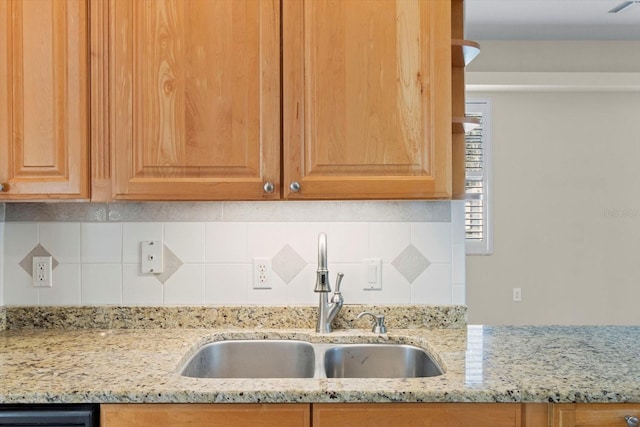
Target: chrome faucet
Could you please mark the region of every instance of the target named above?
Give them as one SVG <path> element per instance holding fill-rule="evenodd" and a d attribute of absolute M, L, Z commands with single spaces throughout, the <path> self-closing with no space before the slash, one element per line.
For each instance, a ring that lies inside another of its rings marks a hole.
<path fill-rule="evenodd" d="M 340 311 L 344 301 L 340 289 L 341 282 L 344 276 L 344 273 L 337 273 L 336 288 L 330 302 L 328 296 L 331 291 L 329 280 L 329 272 L 327 266 L 327 240 L 326 233 L 320 233 L 318 239 L 318 260 L 317 279 L 314 291 L 319 293 L 319 301 L 318 316 L 316 328 L 316 332 L 323 333 L 328 333 L 332 331 L 332 322 Z"/>

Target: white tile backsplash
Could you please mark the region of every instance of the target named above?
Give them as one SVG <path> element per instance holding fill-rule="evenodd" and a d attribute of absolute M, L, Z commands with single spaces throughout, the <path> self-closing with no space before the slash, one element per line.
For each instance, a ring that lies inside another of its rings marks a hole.
<path fill-rule="evenodd" d="M 61 263 L 81 263 L 81 223 L 52 222 L 39 223 L 39 242 L 45 248 Z"/>
<path fill-rule="evenodd" d="M 128 306 L 161 306 L 163 303 L 164 287 L 153 274 L 142 274 L 138 264 L 123 264 L 122 287 L 123 301 L 123 305 Z"/>
<path fill-rule="evenodd" d="M 205 302 L 205 264 L 184 264 L 164 283 L 164 304 L 172 306 L 179 305 L 203 305 Z"/>
<path fill-rule="evenodd" d="M 123 244 L 122 253 L 123 263 L 140 263 L 141 255 L 141 242 L 147 240 L 157 240 L 162 241 L 163 237 L 163 224 L 150 222 L 151 223 L 132 222 L 132 223 L 123 223 Z"/>
<path fill-rule="evenodd" d="M 456 284 L 455 283 L 452 287 L 452 304 L 459 305 L 465 305 L 466 303 L 466 290 L 464 285 Z"/>
<path fill-rule="evenodd" d="M 38 305 L 38 288 L 32 287 L 32 279 L 18 263 L 19 262 L 11 262 L 5 261 L 4 270 L 5 277 L 4 282 L 4 304 L 15 306 L 27 306 Z"/>
<path fill-rule="evenodd" d="M 190 305 L 295 304 L 316 305 L 319 297 L 313 290 L 316 278 L 318 233 L 327 232 L 328 260 L 332 287 L 339 270 L 345 273 L 342 289 L 346 304 L 465 304 L 464 202 L 382 202 L 234 203 L 162 205 L 162 211 L 146 222 L 141 219 L 157 205 L 107 206 L 108 220 L 92 217 L 84 222 L 66 222 L 38 214 L 36 219 L 4 222 L 3 251 L 3 294 L 0 303 L 7 305 L 121 305 L 129 306 Z M 176 271 L 163 283 L 154 274 L 142 274 L 140 270 L 140 243 L 144 240 L 160 240 L 179 260 Z M 17 264 L 40 243 L 60 262 L 54 272 L 54 288 L 32 288 L 30 276 Z M 257 257 L 274 257 L 284 249 L 291 252 L 288 259 L 300 259 L 296 274 L 284 274 L 287 267 L 276 263 L 287 281 L 274 272 L 271 277 L 271 289 L 253 289 L 252 258 Z M 410 244 L 430 262 L 411 284 L 392 263 Z M 365 290 L 362 263 L 364 258 L 380 258 L 382 262 L 382 290 Z M 21 215 L 13 206 L 6 217 L 17 218 Z M 189 209 L 194 209 L 194 221 L 190 221 Z"/>
<path fill-rule="evenodd" d="M 392 223 L 384 222 L 379 223 L 369 223 L 369 238 L 370 244 L 369 253 L 369 257 L 374 257 L 381 258 L 383 262 L 392 262 L 411 242 L 411 224 L 404 222 L 396 222 Z"/>
<path fill-rule="evenodd" d="M 247 223 L 223 222 L 211 222 L 205 224 L 205 261 L 208 263 L 233 263 L 235 262 L 244 263 L 251 260 L 247 259 Z"/>
<path fill-rule="evenodd" d="M 17 265 L 39 242 L 38 237 L 38 223 L 21 223 L 6 223 L 5 227 L 4 248 L 5 266 Z M 6 274 L 5 278 L 9 279 L 13 276 L 10 274 Z"/>
<path fill-rule="evenodd" d="M 122 224 L 116 223 L 83 223 L 81 227 L 81 257 L 82 263 L 89 264 L 94 263 L 116 263 L 120 264 L 122 261 Z"/>
<path fill-rule="evenodd" d="M 456 200 L 451 202 L 451 216 L 452 244 L 465 244 L 465 225 L 466 219 L 465 200 Z"/>
<path fill-rule="evenodd" d="M 117 264 L 83 264 L 81 275 L 81 304 L 94 306 L 99 305 L 122 305 L 122 264 Z"/>
<path fill-rule="evenodd" d="M 367 223 L 350 223 L 341 222 L 337 223 L 330 223 L 325 231 L 327 234 L 327 244 L 330 251 L 331 261 L 344 263 L 342 262 L 356 263 L 361 262 L 363 258 L 369 258 L 369 231 Z M 318 253 L 314 251 L 316 257 Z"/>
<path fill-rule="evenodd" d="M 247 291 L 249 284 L 249 278 L 251 274 L 251 264 L 207 264 L 205 267 L 205 305 L 240 305 L 247 302 Z"/>
<path fill-rule="evenodd" d="M 411 304 L 452 304 L 451 268 L 451 264 L 432 264 L 411 284 Z"/>
<path fill-rule="evenodd" d="M 205 259 L 205 223 L 197 222 L 192 222 L 188 223 L 164 223 L 164 244 L 171 249 L 174 254 L 184 263 L 204 263 Z"/>
<path fill-rule="evenodd" d="M 451 263 L 451 223 L 411 223 L 411 240 L 413 245 L 432 263 Z"/>
<path fill-rule="evenodd" d="M 81 264 L 63 264 L 61 263 L 53 270 L 52 279 L 53 286 L 38 288 L 39 300 L 39 305 L 54 305 L 58 306 L 71 305 L 81 305 Z"/>

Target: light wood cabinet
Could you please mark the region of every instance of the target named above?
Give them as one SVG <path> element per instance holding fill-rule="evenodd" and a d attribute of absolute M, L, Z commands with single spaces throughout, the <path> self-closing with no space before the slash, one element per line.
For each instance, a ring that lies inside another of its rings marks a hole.
<path fill-rule="evenodd" d="M 279 198 L 280 190 L 280 0 L 206 0 L 163 0 L 150 2 L 134 1 L 112 1 L 103 13 L 109 13 L 109 22 L 102 35 L 109 40 L 109 67 L 108 90 L 102 94 L 109 97 L 110 136 L 103 139 L 109 143 L 113 178 L 112 196 L 116 199 L 160 200 L 194 200 Z M 265 192 L 263 188 L 268 181 L 273 184 L 273 192 Z"/>
<path fill-rule="evenodd" d="M 100 426 L 105 427 L 310 427 L 310 404 L 304 404 L 102 404 L 100 410 Z"/>
<path fill-rule="evenodd" d="M 386 427 L 395 425 L 405 427 L 542 427 L 547 425 L 546 419 L 532 416 L 524 416 L 524 411 L 529 405 L 498 403 L 358 403 L 348 404 L 330 403 L 318 404 L 101 404 L 101 427 L 178 427 L 182 426 L 197 427 L 320 427 Z M 546 410 L 547 404 L 535 405 L 538 409 Z"/>
<path fill-rule="evenodd" d="M 632 416 L 640 418 L 640 404 L 598 404 L 587 403 L 583 404 L 554 404 L 552 409 L 553 427 L 625 427 L 629 425 L 625 419 L 625 416 Z"/>
<path fill-rule="evenodd" d="M 464 92 L 463 79 L 452 80 L 452 32 L 461 25 L 455 15 L 463 0 L 312 0 L 165 0 L 149 1 L 81 0 L 0 0 L 0 183 L 6 184 L 0 199 L 89 198 L 95 201 L 130 200 L 385 199 L 450 198 L 454 192 L 454 171 L 460 161 L 452 151 L 452 98 Z"/>
<path fill-rule="evenodd" d="M 465 403 L 376 403 L 372 404 L 313 404 L 313 427 L 331 427 L 335 426 L 352 427 L 385 427 L 392 426 L 415 427 L 521 427 L 521 404 Z"/>
<path fill-rule="evenodd" d="M 392 0 L 311 1 L 283 0 L 283 97 L 284 195 L 289 199 L 308 198 L 314 199 L 449 198 L 451 192 L 451 0 L 414 1 Z M 291 183 L 299 184 L 299 191 L 292 190 Z"/>
<path fill-rule="evenodd" d="M 49 199 L 85 199 L 89 197 L 89 153 L 88 0 L 1 0 L 0 5 L 0 184 L 4 185 L 0 200 Z"/>
<path fill-rule="evenodd" d="M 98 16 L 93 20 L 106 28 L 97 32 L 96 50 L 109 51 L 109 78 L 95 90 L 110 100 L 107 105 L 110 128 L 95 136 L 110 148 L 95 150 L 112 169 L 94 174 L 94 200 L 107 199 L 169 200 L 314 199 L 403 199 L 450 198 L 452 193 L 451 130 L 451 0 L 379 0 L 343 0 L 188 1 L 167 0 L 154 2 L 111 2 L 107 8 L 108 24 Z M 104 175 L 112 175 L 112 188 L 105 190 Z M 265 192 L 266 183 L 272 183 L 273 192 Z"/>

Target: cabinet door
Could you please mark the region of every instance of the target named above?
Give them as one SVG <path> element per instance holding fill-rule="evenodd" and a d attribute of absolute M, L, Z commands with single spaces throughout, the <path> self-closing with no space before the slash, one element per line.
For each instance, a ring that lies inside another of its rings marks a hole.
<path fill-rule="evenodd" d="M 521 427 L 521 404 L 458 404 L 454 403 L 432 404 L 410 403 L 397 403 L 387 404 L 379 403 L 377 404 L 313 404 L 313 427 L 330 427 L 334 426 L 349 427 L 386 427 L 391 426 L 414 427 Z"/>
<path fill-rule="evenodd" d="M 1 0 L 0 5 L 0 183 L 4 185 L 0 200 L 65 198 L 82 199 L 89 197 L 88 81 L 88 19 L 87 0 Z"/>
<path fill-rule="evenodd" d="M 115 199 L 164 200 L 205 200 L 278 198 L 280 193 L 280 4 L 277 0 L 138 0 L 134 1 L 111 1 L 110 6 L 110 139 L 114 182 L 113 195 Z M 271 193 L 262 189 L 268 181 L 274 186 Z"/>
<path fill-rule="evenodd" d="M 451 0 L 308 0 L 283 0 L 283 93 L 284 189 L 285 197 L 319 199 L 446 198 L 451 196 Z M 299 191 L 291 190 L 290 183 L 299 183 Z"/>
<path fill-rule="evenodd" d="M 553 427 L 623 427 L 628 425 L 625 416 L 634 416 L 640 418 L 640 404 L 553 404 Z"/>
<path fill-rule="evenodd" d="M 310 404 L 304 404 L 105 404 L 101 406 L 101 419 L 100 426 L 105 427 L 227 427 L 310 427 Z"/>

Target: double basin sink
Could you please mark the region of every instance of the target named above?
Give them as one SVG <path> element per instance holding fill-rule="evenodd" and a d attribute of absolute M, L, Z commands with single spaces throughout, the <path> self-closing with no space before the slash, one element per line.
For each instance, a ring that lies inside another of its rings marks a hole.
<path fill-rule="evenodd" d="M 321 344 L 295 340 L 232 340 L 214 342 L 200 347 L 179 370 L 182 376 L 204 378 L 405 378 L 428 377 L 441 375 L 443 371 L 433 358 L 421 348 L 409 345 L 397 344 Z"/>

